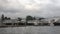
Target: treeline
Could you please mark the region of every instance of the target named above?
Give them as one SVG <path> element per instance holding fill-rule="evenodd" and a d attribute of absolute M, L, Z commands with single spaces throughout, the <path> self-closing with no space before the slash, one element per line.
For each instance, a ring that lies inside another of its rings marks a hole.
<path fill-rule="evenodd" d="M 4 14 L 2 14 L 1 19 L 2 20 L 10 20 L 12 18 L 9 17 L 5 17 Z"/>
<path fill-rule="evenodd" d="M 33 17 L 29 15 L 27 16 L 26 17 L 26 21 L 32 20 L 36 20 L 38 18 L 34 17 Z M 12 18 L 8 17 L 5 17 L 4 14 L 2 14 L 1 19 L 2 21 L 6 20 L 10 20 Z M 19 17 L 17 18 L 19 22 L 20 21 L 23 19 Z M 43 18 L 40 18 L 37 20 L 41 20 L 46 18 L 41 17 Z"/>

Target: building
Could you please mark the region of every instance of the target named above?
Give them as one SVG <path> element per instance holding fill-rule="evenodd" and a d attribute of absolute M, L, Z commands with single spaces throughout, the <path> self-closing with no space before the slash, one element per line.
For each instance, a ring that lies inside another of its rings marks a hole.
<path fill-rule="evenodd" d="M 31 20 L 26 23 L 28 23 L 34 25 L 38 25 L 39 21 L 40 20 Z"/>
<path fill-rule="evenodd" d="M 12 19 L 10 20 L 4 20 L 3 22 L 3 26 L 7 26 L 8 25 L 9 26 L 18 25 L 19 21 L 15 20 L 17 19 Z"/>

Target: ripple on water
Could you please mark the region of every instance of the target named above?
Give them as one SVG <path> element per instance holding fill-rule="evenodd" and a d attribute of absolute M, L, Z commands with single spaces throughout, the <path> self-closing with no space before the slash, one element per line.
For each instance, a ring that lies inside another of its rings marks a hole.
<path fill-rule="evenodd" d="M 50 26 L 36 26 L 38 27 L 34 26 L 28 26 L 26 27 L 16 27 L 10 28 L 12 27 L 6 28 L 0 28 L 0 34 L 59 34 L 60 32 L 60 27 L 58 26 L 52 26 L 54 27 Z"/>

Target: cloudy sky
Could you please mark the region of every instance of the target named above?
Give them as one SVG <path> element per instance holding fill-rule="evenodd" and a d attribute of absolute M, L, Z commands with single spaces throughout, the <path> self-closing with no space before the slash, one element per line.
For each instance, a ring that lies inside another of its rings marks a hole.
<path fill-rule="evenodd" d="M 20 17 L 24 17 L 28 15 L 40 17 L 47 17 L 60 16 L 60 0 L 0 0 L 0 17 L 1 15 L 1 14 L 5 14 L 5 16 L 12 17 L 13 18 Z"/>

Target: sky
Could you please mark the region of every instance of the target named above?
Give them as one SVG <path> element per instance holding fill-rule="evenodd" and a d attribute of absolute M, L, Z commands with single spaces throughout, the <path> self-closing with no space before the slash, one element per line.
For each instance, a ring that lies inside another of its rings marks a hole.
<path fill-rule="evenodd" d="M 8 17 L 14 18 L 21 17 L 26 17 L 28 15 L 39 17 L 44 17 L 48 18 L 49 17 L 60 16 L 60 0 L 0 0 L 0 16 L 3 14 Z"/>

